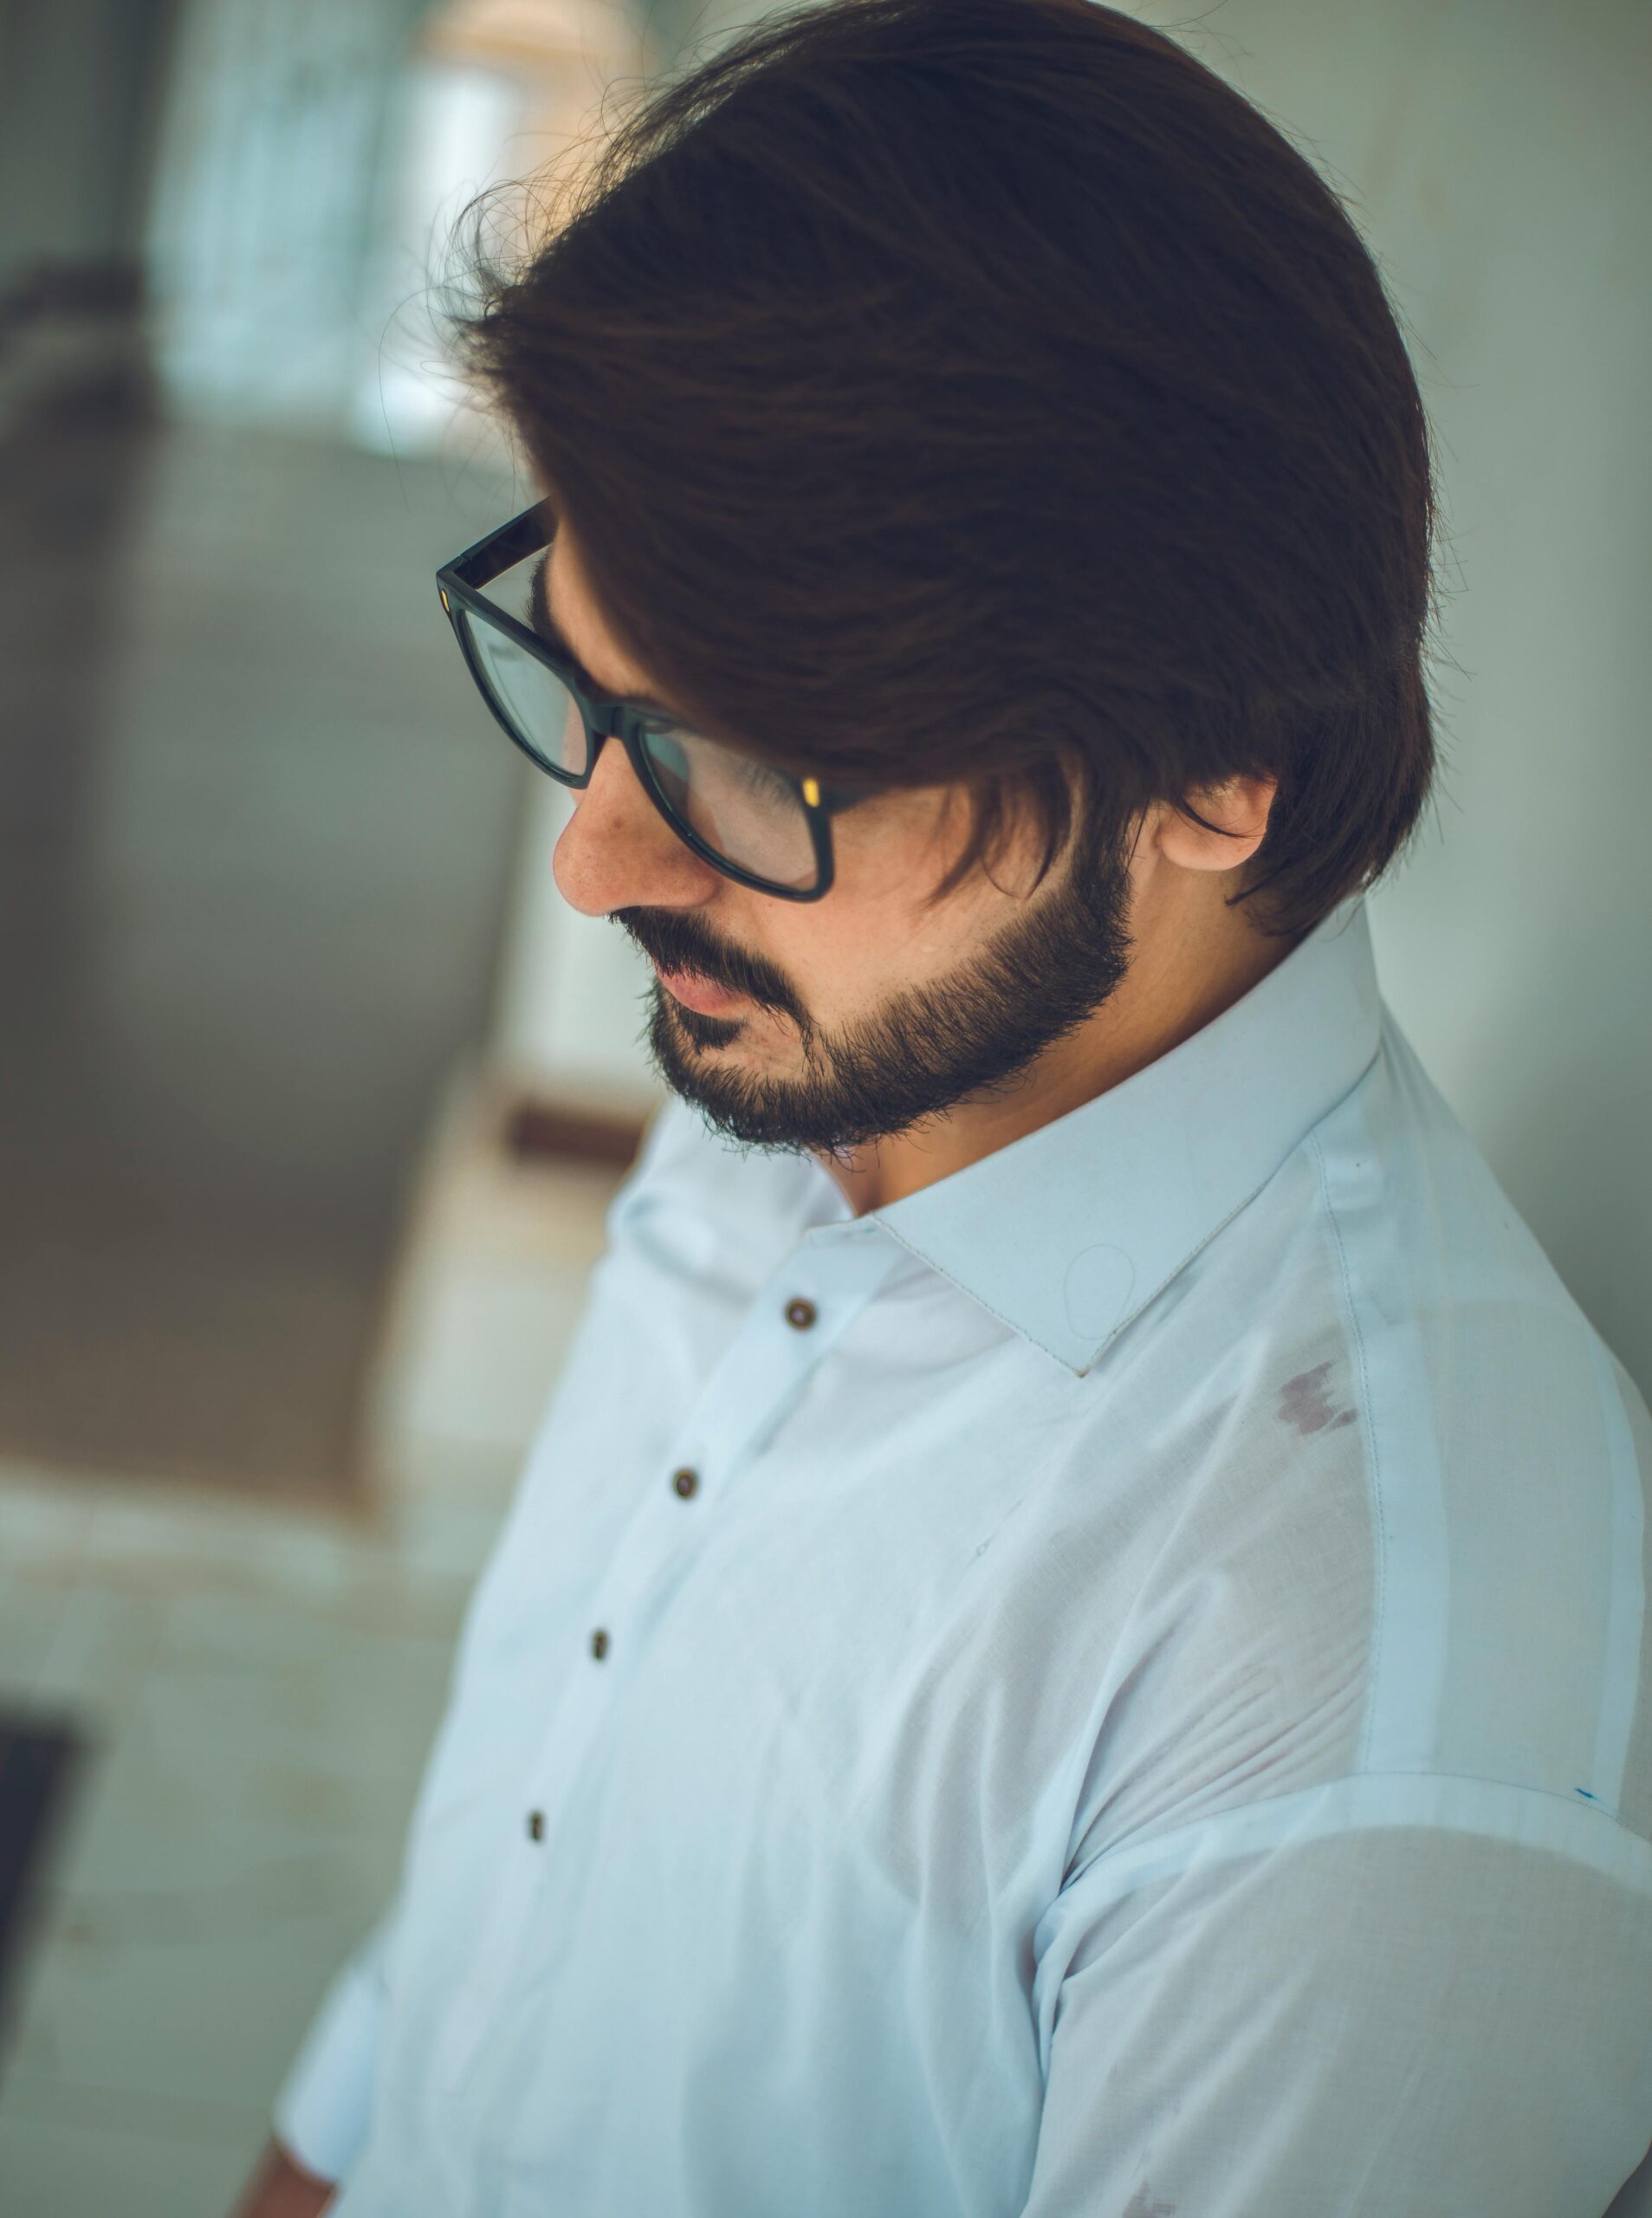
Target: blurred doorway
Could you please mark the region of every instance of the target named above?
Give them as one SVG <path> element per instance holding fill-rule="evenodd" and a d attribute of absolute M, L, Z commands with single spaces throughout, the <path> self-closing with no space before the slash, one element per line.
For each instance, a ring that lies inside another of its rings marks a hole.
<path fill-rule="evenodd" d="M 440 1099 L 485 1041 L 527 769 L 481 714 L 440 613 L 431 574 L 521 496 L 501 444 L 410 403 L 373 447 L 362 427 L 363 362 L 375 357 L 409 185 L 407 118 L 435 68 L 479 68 L 463 25 L 481 22 L 499 68 L 509 12 L 376 0 L 159 0 L 144 11 L 155 123 L 126 132 L 100 204 L 75 236 L 49 235 L 49 178 L 24 198 L 0 246 L 0 616 L 8 678 L 0 739 L 0 1462 L 347 1499 L 360 1482 L 363 1401 L 405 1209 Z M 10 3 L 0 23 L 7 102 L 32 112 L 69 172 L 107 129 L 93 0 L 57 10 Z M 132 82 L 133 55 L 112 41 L 107 67 Z"/>

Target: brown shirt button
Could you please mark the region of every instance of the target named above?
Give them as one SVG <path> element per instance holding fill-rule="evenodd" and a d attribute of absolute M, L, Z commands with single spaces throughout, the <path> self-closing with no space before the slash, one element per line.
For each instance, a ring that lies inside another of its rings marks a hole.
<path fill-rule="evenodd" d="M 795 1298 L 787 1305 L 785 1314 L 789 1324 L 800 1330 L 807 1328 L 815 1321 L 817 1312 L 814 1305 L 805 1298 Z"/>
<path fill-rule="evenodd" d="M 606 1655 L 609 1644 L 608 1633 L 601 1628 L 593 1631 L 590 1644 L 592 1655 L 599 1661 Z"/>
<path fill-rule="evenodd" d="M 697 1473 L 692 1469 L 685 1467 L 677 1469 L 673 1475 L 672 1484 L 677 1494 L 684 1500 L 691 1498 L 697 1490 L 698 1482 Z"/>
<path fill-rule="evenodd" d="M 534 1809 L 528 1814 L 527 1829 L 529 1837 L 535 1841 L 542 1839 L 544 1829 L 543 1812 Z"/>

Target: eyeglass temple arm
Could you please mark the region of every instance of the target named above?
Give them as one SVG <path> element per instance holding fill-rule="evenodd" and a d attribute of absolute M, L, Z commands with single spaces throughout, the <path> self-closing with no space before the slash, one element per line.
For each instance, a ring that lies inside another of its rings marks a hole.
<path fill-rule="evenodd" d="M 474 588 L 485 586 L 520 561 L 547 545 L 554 533 L 547 504 L 541 500 L 471 546 L 444 567 L 445 574 Z"/>

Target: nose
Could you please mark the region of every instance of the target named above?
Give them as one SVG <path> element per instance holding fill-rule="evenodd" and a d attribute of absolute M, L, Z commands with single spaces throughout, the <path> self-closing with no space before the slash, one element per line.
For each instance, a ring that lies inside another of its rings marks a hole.
<path fill-rule="evenodd" d="M 573 908 L 595 918 L 627 906 L 696 906 L 716 894 L 721 877 L 677 836 L 640 783 L 621 742 L 612 737 L 602 745 L 589 785 L 573 795 L 573 811 L 555 844 L 552 866 L 558 889 Z"/>

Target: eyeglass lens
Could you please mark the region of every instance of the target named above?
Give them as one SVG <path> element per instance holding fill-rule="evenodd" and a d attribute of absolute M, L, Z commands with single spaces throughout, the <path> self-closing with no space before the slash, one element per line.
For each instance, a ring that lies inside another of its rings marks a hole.
<path fill-rule="evenodd" d="M 774 885 L 802 891 L 815 885 L 819 868 L 806 813 L 795 787 L 778 771 L 708 736 L 676 727 L 663 720 L 651 720 L 641 733 L 641 747 L 667 810 L 724 860 Z M 485 688 L 522 744 L 554 775 L 582 779 L 591 757 L 583 715 L 575 697 L 554 672 L 506 632 L 463 608 L 459 614 Z"/>

